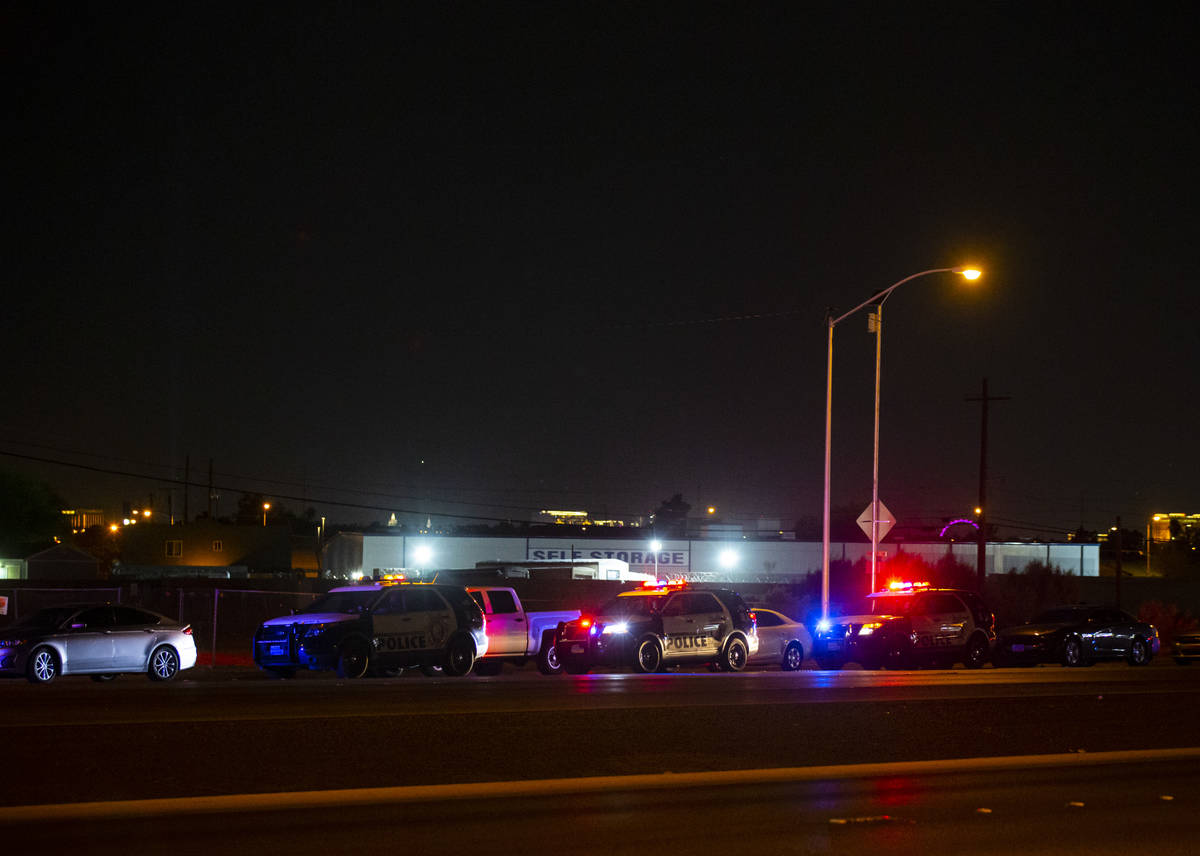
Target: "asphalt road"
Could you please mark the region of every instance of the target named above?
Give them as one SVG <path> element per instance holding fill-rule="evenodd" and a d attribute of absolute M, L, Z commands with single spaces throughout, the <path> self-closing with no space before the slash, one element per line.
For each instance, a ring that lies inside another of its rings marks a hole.
<path fill-rule="evenodd" d="M 43 688 L 19 682 L 0 682 L 0 733 L 5 769 L 0 797 L 8 807 L 108 801 L 672 773 L 677 774 L 1022 755 L 1075 754 L 1197 746 L 1196 713 L 1200 699 L 1200 671 L 1161 661 L 1141 670 L 1118 664 L 1075 670 L 1058 667 L 970 671 L 681 673 L 544 678 L 531 668 L 493 678 L 401 678 L 340 681 L 329 675 L 307 675 L 292 681 L 270 680 L 251 670 L 196 670 L 165 686 L 130 675 L 108 684 L 69 678 Z M 798 852 L 821 852 L 822 842 L 858 844 L 889 836 L 931 842 L 981 821 L 953 796 L 963 789 L 984 801 L 997 779 L 995 773 L 955 787 L 935 787 L 940 820 L 857 822 L 849 831 L 827 830 L 834 815 L 872 818 L 880 813 L 870 800 L 854 802 L 849 785 L 845 805 L 813 797 L 813 784 L 767 786 L 754 802 L 784 810 L 799 798 L 798 825 L 823 830 Z M 696 821 L 717 817 L 724 798 L 737 812 L 749 812 L 740 788 L 689 788 L 683 802 L 641 792 L 553 798 L 574 801 L 569 811 L 590 819 L 590 805 L 607 806 L 597 828 L 628 824 L 631 815 L 697 811 Z M 259 813 L 213 828 L 215 814 L 193 819 L 183 846 L 204 840 L 203 829 L 243 829 L 238 841 L 259 841 L 257 830 L 313 829 L 297 846 L 323 840 L 331 821 L 358 840 L 352 821 L 380 811 L 335 802 L 323 810 Z M 112 825 L 140 829 L 150 842 L 169 820 L 56 823 L 65 842 Z M 1195 812 L 1197 761 L 1169 773 L 1182 783 L 1172 806 Z M 438 809 L 445 817 L 509 815 L 511 808 L 465 810 L 461 801 Z M 1160 766 L 1143 775 L 1147 817 L 1162 809 L 1149 792 L 1164 773 Z M 782 841 L 769 809 L 753 810 L 765 841 Z M 0 821 L 10 842 L 32 833 L 36 825 Z M 1064 782 L 1053 779 L 1045 804 L 1063 805 Z M 1120 796 L 1106 791 L 1076 802 L 1119 805 Z M 467 844 L 486 828 L 464 825 L 455 832 Z M 1025 787 L 1008 786 L 1011 821 Z M 1021 819 L 1021 835 L 1040 842 L 1032 818 Z M 515 816 L 524 818 L 546 800 L 532 799 Z M 1105 777 L 1082 775 L 1078 783 L 1093 786 Z M 408 828 L 409 806 L 394 818 Z"/>

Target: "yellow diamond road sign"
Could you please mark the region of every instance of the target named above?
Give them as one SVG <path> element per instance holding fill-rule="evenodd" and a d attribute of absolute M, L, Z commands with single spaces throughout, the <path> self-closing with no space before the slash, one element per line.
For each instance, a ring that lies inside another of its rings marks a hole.
<path fill-rule="evenodd" d="M 879 515 L 878 520 L 878 539 L 882 540 L 895 524 L 895 518 L 881 500 L 878 504 Z M 868 505 L 856 522 L 870 539 L 872 530 L 872 505 Z"/>

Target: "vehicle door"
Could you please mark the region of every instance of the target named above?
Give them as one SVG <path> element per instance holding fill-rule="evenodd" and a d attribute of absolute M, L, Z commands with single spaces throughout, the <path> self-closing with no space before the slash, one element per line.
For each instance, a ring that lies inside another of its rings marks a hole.
<path fill-rule="evenodd" d="M 415 662 L 443 647 L 454 625 L 453 613 L 446 601 L 433 589 L 416 586 L 401 588 L 389 593 L 378 605 L 372 616 L 374 644 L 383 661 Z"/>
<path fill-rule="evenodd" d="M 157 617 L 136 608 L 125 606 L 113 607 L 115 619 L 112 630 L 113 650 L 113 666 L 119 670 L 141 670 L 147 668 L 151 648 L 157 639 Z"/>
<path fill-rule="evenodd" d="M 1117 610 L 1095 610 L 1089 617 L 1087 630 L 1092 642 L 1092 649 L 1095 654 L 1105 657 L 1122 655 L 1127 649 L 1132 626 L 1126 623 L 1124 615 Z"/>
<path fill-rule="evenodd" d="M 703 651 L 702 642 L 703 625 L 697 623 L 697 615 L 692 611 L 691 594 L 686 592 L 673 592 L 668 597 L 660 613 L 662 621 L 664 641 L 664 659 L 671 660 L 700 655 Z"/>
<path fill-rule="evenodd" d="M 758 658 L 772 658 L 782 654 L 785 646 L 785 633 L 780 615 L 770 610 L 756 609 L 757 619 L 757 630 L 759 642 Z"/>
<path fill-rule="evenodd" d="M 938 638 L 940 634 L 940 625 L 936 620 L 936 615 L 931 612 L 932 600 L 932 594 L 919 594 L 911 596 L 907 604 L 907 613 L 909 617 L 914 648 L 927 652 L 933 649 L 938 643 Z"/>
<path fill-rule="evenodd" d="M 113 638 L 112 633 L 114 622 L 113 610 L 108 605 L 88 608 L 74 617 L 62 639 L 65 652 L 64 670 L 68 672 L 77 671 L 105 671 L 113 668 Z"/>
<path fill-rule="evenodd" d="M 934 631 L 934 646 L 938 648 L 953 648 L 965 646 L 968 632 L 971 627 L 971 613 L 958 597 L 949 593 L 931 593 L 928 597 L 928 611 Z"/>
<path fill-rule="evenodd" d="M 512 592 L 504 589 L 493 589 L 481 592 L 485 598 L 486 630 L 489 641 L 488 654 L 515 655 L 525 655 L 527 648 L 529 631 L 526 616 L 522 613 Z"/>
<path fill-rule="evenodd" d="M 694 592 L 690 594 L 689 607 L 702 636 L 701 649 L 706 653 L 716 655 L 725 639 L 731 630 L 731 618 L 719 599 L 710 592 Z"/>

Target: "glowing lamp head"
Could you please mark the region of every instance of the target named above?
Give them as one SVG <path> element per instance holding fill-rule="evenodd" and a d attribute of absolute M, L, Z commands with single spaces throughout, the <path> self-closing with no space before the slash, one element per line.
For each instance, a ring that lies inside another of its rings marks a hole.
<path fill-rule="evenodd" d="M 828 618 L 822 618 L 817 622 L 816 627 L 819 633 L 827 632 L 832 628 L 832 624 Z"/>
<path fill-rule="evenodd" d="M 433 559 L 433 549 L 427 545 L 418 545 L 413 552 L 413 558 L 419 565 L 426 565 Z"/>
<path fill-rule="evenodd" d="M 958 273 L 968 280 L 974 281 L 980 278 L 982 274 L 982 271 L 978 269 L 966 267 L 967 268 L 957 268 L 954 272 Z"/>
<path fill-rule="evenodd" d="M 650 542 L 650 549 L 656 553 L 662 550 L 662 542 L 656 539 Z"/>
<path fill-rule="evenodd" d="M 737 564 L 738 558 L 737 553 L 731 549 L 726 549 L 721 552 L 719 556 L 719 561 L 722 567 L 727 568 L 732 568 Z"/>

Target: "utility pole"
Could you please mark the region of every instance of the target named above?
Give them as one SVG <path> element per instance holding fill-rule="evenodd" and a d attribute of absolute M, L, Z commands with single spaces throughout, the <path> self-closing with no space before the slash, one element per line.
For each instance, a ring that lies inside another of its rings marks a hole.
<path fill-rule="evenodd" d="M 981 396 L 977 398 L 967 397 L 966 402 L 982 402 L 978 505 L 977 560 L 977 581 L 979 592 L 983 593 L 986 581 L 986 557 L 988 508 L 986 504 L 988 429 L 988 405 L 990 401 L 1010 400 L 1009 396 L 988 396 L 988 381 L 986 377 L 982 380 Z"/>
<path fill-rule="evenodd" d="M 208 471 L 208 515 L 210 522 L 215 519 L 215 514 L 213 504 L 215 496 L 213 488 L 213 461 L 210 456 Z"/>
<path fill-rule="evenodd" d="M 1114 545 L 1116 558 L 1115 565 L 1115 606 L 1117 610 L 1121 609 L 1121 588 L 1122 566 L 1122 552 L 1123 548 L 1122 539 L 1121 519 L 1118 515 L 1115 520 L 1115 541 Z"/>
<path fill-rule="evenodd" d="M 189 516 L 189 510 L 188 503 L 189 499 L 190 459 L 190 454 L 185 454 L 185 467 L 183 483 L 184 494 L 183 497 L 183 523 L 187 524 Z"/>

